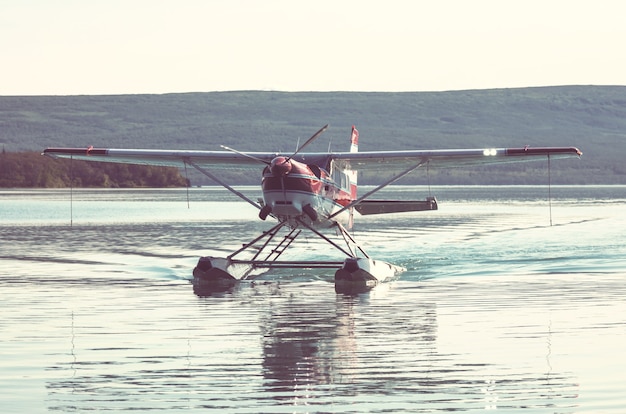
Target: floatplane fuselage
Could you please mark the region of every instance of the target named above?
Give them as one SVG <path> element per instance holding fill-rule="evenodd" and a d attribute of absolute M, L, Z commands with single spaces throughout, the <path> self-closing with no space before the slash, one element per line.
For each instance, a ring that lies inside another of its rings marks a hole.
<path fill-rule="evenodd" d="M 357 191 L 357 184 L 350 181 L 351 171 L 341 170 L 334 166 L 330 166 L 331 174 L 324 168 L 314 164 L 306 164 L 283 156 L 279 156 L 272 160 L 270 165 L 264 169 L 262 179 L 263 207 L 258 215 L 264 220 L 271 212 L 279 221 L 286 221 L 295 227 L 303 219 L 310 225 L 317 228 L 325 228 L 342 225 L 350 230 L 352 224 L 352 209 L 346 207 L 356 199 Z"/>

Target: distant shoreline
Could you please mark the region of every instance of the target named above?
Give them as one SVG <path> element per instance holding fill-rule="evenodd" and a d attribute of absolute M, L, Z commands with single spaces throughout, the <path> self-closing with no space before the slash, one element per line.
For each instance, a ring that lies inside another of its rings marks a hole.
<path fill-rule="evenodd" d="M 574 86 L 427 92 L 303 92 L 246 91 L 140 95 L 37 96 L 0 96 L 1 147 L 5 152 L 30 151 L 40 152 L 47 147 L 83 147 L 218 150 L 221 143 L 241 151 L 287 151 L 328 122 L 331 128 L 310 146 L 310 151 L 347 151 L 351 125 L 356 124 L 361 134 L 360 145 L 362 151 L 383 150 L 541 146 L 576 146 L 584 152 L 581 161 L 567 160 L 552 163 L 553 184 L 618 184 L 626 182 L 626 164 L 622 161 L 626 150 L 626 86 Z M 488 169 L 456 169 L 432 171 L 431 184 L 524 184 L 541 182 L 546 170 L 542 163 L 524 163 L 524 166 Z M 256 176 L 227 175 L 228 183 L 259 183 L 261 173 Z M 418 170 L 410 176 L 411 183 L 418 183 L 426 175 Z M 209 184 L 203 177 L 194 176 L 190 174 L 192 185 Z M 361 171 L 364 181 L 377 181 Z M 123 180 L 113 185 L 136 185 Z"/>

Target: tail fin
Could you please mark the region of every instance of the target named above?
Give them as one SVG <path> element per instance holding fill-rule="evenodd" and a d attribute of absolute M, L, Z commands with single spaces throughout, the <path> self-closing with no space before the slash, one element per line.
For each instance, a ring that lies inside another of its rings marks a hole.
<path fill-rule="evenodd" d="M 350 184 L 350 190 L 352 199 L 357 199 L 357 178 L 358 174 L 356 170 L 348 170 L 347 173 L 349 178 Z M 350 152 L 358 152 L 358 143 L 359 133 L 354 124 L 352 127 Z"/>
<path fill-rule="evenodd" d="M 355 126 L 353 124 L 352 128 L 351 139 L 351 143 L 350 152 L 358 152 L 358 143 L 359 133 Z"/>

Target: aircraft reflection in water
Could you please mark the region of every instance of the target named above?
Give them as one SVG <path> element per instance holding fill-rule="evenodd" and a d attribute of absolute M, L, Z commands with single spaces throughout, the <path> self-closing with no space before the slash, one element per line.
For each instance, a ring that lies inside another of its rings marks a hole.
<path fill-rule="evenodd" d="M 503 378 L 486 373 L 498 369 L 478 360 L 466 366 L 454 355 L 441 354 L 437 347 L 438 335 L 437 308 L 434 302 L 413 303 L 400 314 L 380 316 L 378 307 L 369 303 L 371 295 L 386 294 L 379 285 L 375 292 L 358 295 L 337 295 L 335 301 L 308 299 L 292 296 L 273 305 L 260 321 L 263 341 L 263 373 L 266 391 L 278 400 L 290 400 L 293 405 L 314 405 L 320 394 L 329 393 L 338 401 L 366 396 L 374 408 L 386 404 L 384 397 L 391 396 L 410 395 L 411 403 L 424 402 L 446 404 L 450 406 L 506 406 L 509 392 L 514 395 L 522 390 L 526 401 L 536 400 L 544 403 L 561 405 L 566 400 L 576 396 L 570 393 L 578 388 L 573 379 L 565 375 L 550 372 L 535 376 L 528 374 Z M 545 389 L 546 381 L 550 384 L 551 391 Z M 403 343 L 407 347 L 396 347 Z"/>
<path fill-rule="evenodd" d="M 95 161 L 182 167 L 191 166 L 257 208 L 261 220 L 271 217 L 278 222 L 274 226 L 226 257 L 201 257 L 193 273 L 199 284 L 231 284 L 235 281 L 254 278 L 256 269 L 305 268 L 335 268 L 335 284 L 342 286 L 370 287 L 381 281 L 389 280 L 405 270 L 403 267 L 373 259 L 357 243 L 349 231 L 358 214 L 378 214 L 438 209 L 435 198 L 417 201 L 371 200 L 372 195 L 420 167 L 449 167 L 546 159 L 580 157 L 582 153 L 575 147 L 541 147 L 388 151 L 358 152 L 359 135 L 356 127 L 352 127 L 349 152 L 302 153 L 303 149 L 316 139 L 328 128 L 327 124 L 290 155 L 268 152 L 242 152 L 226 147 L 224 151 L 199 151 L 75 148 L 50 148 L 43 151 L 47 156 Z M 341 252 L 346 259 L 337 261 L 285 261 L 279 259 L 304 230 L 311 232 Z M 257 203 L 233 188 L 214 174 L 214 170 L 233 169 L 261 172 L 263 201 Z M 360 197 L 357 193 L 357 170 L 384 171 L 388 180 Z M 344 240 L 339 244 L 322 232 L 332 230 Z"/>
<path fill-rule="evenodd" d="M 183 400 L 187 409 L 198 409 L 231 407 L 235 411 L 252 405 L 264 408 L 332 403 L 336 410 L 375 410 L 394 402 L 405 408 L 422 402 L 426 407 L 481 408 L 492 405 L 518 407 L 533 402 L 543 407 L 564 407 L 575 397 L 576 383 L 570 375 L 550 371 L 550 367 L 539 373 L 512 370 L 509 366 L 489 365 L 490 356 L 477 354 L 459 355 L 442 352 L 439 335 L 438 309 L 435 301 L 418 301 L 405 297 L 397 304 L 383 285 L 366 294 L 333 296 L 283 292 L 275 282 L 259 286 L 242 285 L 206 303 L 206 317 L 194 313 L 191 320 L 205 322 L 191 327 L 186 337 L 183 329 L 171 327 L 174 343 L 156 350 L 141 341 L 129 343 L 130 348 L 85 349 L 89 328 L 77 326 L 77 338 L 71 337 L 71 362 L 52 367 L 58 379 L 48 381 L 48 390 L 56 407 L 95 410 L 112 405 L 111 400 L 118 400 L 123 407 L 146 407 L 167 409 Z M 226 316 L 218 312 L 233 312 L 228 302 L 236 303 L 236 309 L 248 315 L 253 312 L 257 317 L 242 316 L 235 324 L 222 325 Z M 105 356 L 119 354 L 113 365 Z M 215 346 L 230 349 L 226 354 L 215 350 Z M 381 312 L 382 303 L 393 312 Z M 267 298 L 255 304 L 253 297 Z M 174 389 L 181 395 L 172 401 Z M 137 361 L 144 361 L 141 369 L 137 369 Z M 220 337 L 226 344 L 216 345 Z M 257 357 L 259 338 L 261 355 Z M 242 335 L 244 319 L 246 335 Z M 185 320 L 177 317 L 178 325 Z M 550 352 L 548 339 L 547 359 Z"/>

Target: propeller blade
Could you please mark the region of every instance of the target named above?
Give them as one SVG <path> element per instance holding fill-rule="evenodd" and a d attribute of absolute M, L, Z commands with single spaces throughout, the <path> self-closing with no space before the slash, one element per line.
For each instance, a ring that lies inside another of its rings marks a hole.
<path fill-rule="evenodd" d="M 292 158 L 303 149 L 312 142 L 320 136 L 329 126 L 329 124 L 327 124 L 310 137 L 307 141 L 303 144 L 289 157 L 288 157 L 286 161 L 290 160 Z"/>
<path fill-rule="evenodd" d="M 289 161 L 291 158 L 297 154 L 304 148 L 320 136 L 330 125 L 327 124 L 310 137 L 305 143 L 298 147 L 294 153 L 289 157 L 284 160 L 285 163 Z M 237 154 L 257 161 L 261 163 L 265 164 L 269 166 L 271 163 L 265 160 L 259 158 L 231 148 L 224 145 L 219 145 L 223 149 Z"/>
<path fill-rule="evenodd" d="M 222 145 L 219 146 L 225 150 L 226 150 L 237 154 L 257 161 L 270 166 L 270 162 L 267 161 L 253 156 L 245 153 L 226 146 Z"/>

